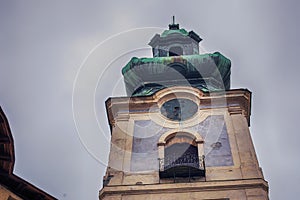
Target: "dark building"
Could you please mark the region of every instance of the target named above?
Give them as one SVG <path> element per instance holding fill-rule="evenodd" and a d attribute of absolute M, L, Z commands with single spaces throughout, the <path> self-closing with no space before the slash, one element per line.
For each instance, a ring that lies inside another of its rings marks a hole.
<path fill-rule="evenodd" d="M 13 171 L 15 161 L 14 144 L 12 134 L 9 125 L 8 121 L 3 111 L 0 106 L 0 200 L 56 200 L 56 198 L 48 194 L 42 190 L 30 183 L 14 174 Z"/>

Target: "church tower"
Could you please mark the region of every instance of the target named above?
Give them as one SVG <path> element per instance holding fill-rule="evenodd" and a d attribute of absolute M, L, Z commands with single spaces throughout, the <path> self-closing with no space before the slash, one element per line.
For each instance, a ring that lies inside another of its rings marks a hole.
<path fill-rule="evenodd" d="M 193 31 L 187 31 L 179 26 L 173 19 L 173 23 L 169 25 L 169 29 L 153 37 L 149 44 L 152 48 L 153 58 L 139 58 L 133 57 L 122 70 L 127 93 L 127 97 L 111 97 L 106 102 L 109 123 L 111 130 L 111 145 L 107 170 L 106 174 L 103 180 L 103 187 L 99 194 L 99 199 L 112 200 L 121 200 L 160 199 L 167 200 L 182 199 L 213 200 L 268 200 L 268 184 L 264 179 L 261 168 L 259 166 L 249 130 L 251 109 L 251 92 L 246 89 L 230 89 L 231 61 L 219 52 L 203 54 L 199 51 L 199 44 L 202 39 Z"/>

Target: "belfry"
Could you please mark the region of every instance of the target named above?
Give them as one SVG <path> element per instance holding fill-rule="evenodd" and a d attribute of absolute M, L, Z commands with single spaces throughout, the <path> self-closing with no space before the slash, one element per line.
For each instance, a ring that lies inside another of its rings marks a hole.
<path fill-rule="evenodd" d="M 159 34 L 154 35 L 149 44 L 152 48 L 153 58 L 140 58 L 134 57 L 122 68 L 127 97 L 111 97 L 106 102 L 106 106 L 111 133 L 111 143 L 108 166 L 103 182 L 103 187 L 98 195 L 100 199 L 119 200 L 162 199 L 166 200 L 181 199 L 220 200 L 268 200 L 268 184 L 264 179 L 261 168 L 259 166 L 249 129 L 251 109 L 251 92 L 246 89 L 230 89 L 231 61 L 220 53 L 205 53 L 199 52 L 199 44 L 202 39 L 193 31 L 188 31 L 179 27 L 174 18 L 168 29 Z"/>

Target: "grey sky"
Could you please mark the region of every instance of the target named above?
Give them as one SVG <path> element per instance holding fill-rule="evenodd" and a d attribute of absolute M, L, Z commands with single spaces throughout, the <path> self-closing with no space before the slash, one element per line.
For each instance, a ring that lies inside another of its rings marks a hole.
<path fill-rule="evenodd" d="M 123 85 L 115 82 L 120 80 L 120 69 L 128 61 L 126 56 L 117 59 L 102 80 L 109 81 L 114 88 L 109 88 L 101 82 L 96 87 L 95 99 L 88 99 L 95 102 L 96 112 L 102 131 L 94 123 L 86 129 L 91 119 L 87 117 L 79 122 L 79 135 L 91 137 L 93 141 L 85 146 L 81 143 L 73 120 L 72 105 L 73 83 L 83 61 L 94 47 L 112 35 L 135 28 L 152 27 L 167 28 L 172 15 L 176 15 L 177 23 L 188 30 L 193 30 L 203 38 L 201 46 L 210 52 L 219 51 L 232 60 L 232 88 L 247 88 L 253 92 L 252 105 L 251 131 L 261 167 L 270 185 L 270 196 L 272 200 L 295 199 L 298 194 L 297 190 L 300 182 L 299 139 L 297 120 L 300 109 L 299 103 L 300 97 L 297 93 L 299 82 L 299 63 L 298 55 L 300 43 L 299 35 L 300 3 L 296 0 L 281 1 L 277 0 L 261 1 L 257 0 L 197 1 L 108 1 L 26 1 L 2 0 L 0 4 L 0 104 L 9 120 L 15 143 L 16 160 L 15 173 L 59 199 L 68 200 L 97 199 L 105 167 L 97 160 L 107 158 L 108 141 L 109 131 L 104 110 L 104 102 L 108 96 L 119 95 Z M 115 46 L 107 46 L 103 57 L 119 57 L 117 53 L 132 49 L 142 43 L 146 46 L 151 37 L 141 38 L 134 37 L 121 42 L 109 41 L 105 45 L 112 44 Z M 126 54 L 130 56 L 145 54 L 149 55 L 146 49 Z M 87 152 L 91 148 L 96 160 Z M 99 76 L 105 66 L 99 65 Z M 114 74 L 116 78 L 106 78 Z M 84 134 L 81 130 L 86 130 L 88 134 Z"/>

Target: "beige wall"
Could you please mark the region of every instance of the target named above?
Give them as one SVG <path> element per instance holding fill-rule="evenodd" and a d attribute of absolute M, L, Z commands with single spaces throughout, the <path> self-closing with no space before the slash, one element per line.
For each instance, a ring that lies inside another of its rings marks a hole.
<path fill-rule="evenodd" d="M 171 98 L 168 92 L 171 92 L 167 90 L 165 95 L 163 90 L 158 93 L 156 99 L 144 101 L 140 98 L 137 107 L 146 106 L 147 103 L 151 104 L 151 110 L 147 112 L 123 112 L 118 113 L 118 105 L 122 100 L 121 98 L 114 101 L 111 106 L 115 112 L 113 117 L 112 130 L 112 138 L 109 162 L 109 166 L 107 170 L 107 175 L 112 177 L 107 186 L 100 191 L 100 199 L 141 199 L 145 198 L 150 199 L 215 199 L 230 198 L 230 200 L 239 200 L 243 199 L 254 200 L 268 200 L 268 185 L 263 176 L 257 160 L 248 125 L 249 113 L 248 109 L 241 106 L 248 104 L 243 102 L 240 107 L 235 104 L 235 107 L 215 107 L 208 107 L 204 109 L 199 109 L 197 113 L 191 118 L 182 122 L 178 122 L 166 119 L 160 112 L 159 106 Z M 205 138 L 198 137 L 199 133 L 195 132 L 191 127 L 199 124 L 209 117 L 214 115 L 223 116 L 227 131 L 229 143 L 232 155 L 233 165 L 229 166 L 222 166 L 206 167 L 206 178 L 189 182 L 186 180 L 180 181 L 186 183 L 174 183 L 174 180 L 168 179 L 160 180 L 158 170 L 136 172 L 130 171 L 132 149 L 133 143 L 134 125 L 136 120 L 150 120 L 154 123 L 169 130 L 157 141 L 158 147 L 158 157 L 163 156 L 163 148 L 164 143 L 163 138 L 167 138 L 167 133 L 180 132 L 185 132 L 190 133 L 195 136 L 199 142 L 198 147 L 199 153 L 203 154 L 203 141 L 205 145 Z M 179 87 L 176 97 L 187 98 L 196 101 L 198 105 L 201 104 L 203 94 L 197 90 L 193 89 Z M 235 92 L 233 98 L 243 97 L 249 104 L 249 96 L 243 93 Z M 176 88 L 171 91 L 176 94 Z M 206 100 L 212 98 L 217 97 L 206 97 Z"/>
<path fill-rule="evenodd" d="M 169 133 L 179 130 L 188 132 L 190 127 L 205 120 L 209 115 L 223 115 L 227 129 L 228 136 L 233 160 L 234 166 L 206 167 L 206 181 L 219 180 L 254 178 L 263 178 L 257 160 L 246 119 L 242 114 L 238 114 L 230 115 L 227 109 L 215 109 L 217 110 L 201 111 L 197 120 L 192 120 L 177 127 L 171 122 L 164 121 L 162 125 L 168 128 L 172 128 L 174 130 Z M 111 168 L 109 172 L 116 175 L 111 180 L 110 185 L 129 184 L 134 184 L 137 182 L 141 182 L 149 184 L 158 183 L 159 179 L 157 171 L 141 172 L 142 173 L 134 172 L 130 172 L 132 140 L 134 121 L 137 120 L 152 120 L 161 123 L 160 116 L 153 114 L 152 116 L 140 114 L 133 114 L 126 120 L 116 121 L 116 125 L 113 129 L 111 150 L 110 153 L 109 165 Z M 157 153 L 163 155 L 159 148 Z M 121 173 L 115 171 L 117 171 L 123 172 Z"/>

